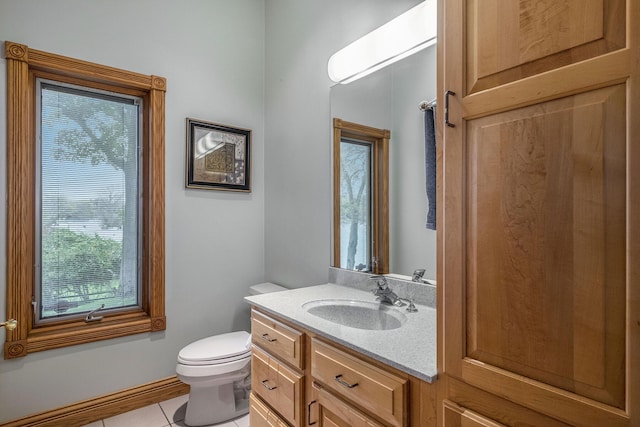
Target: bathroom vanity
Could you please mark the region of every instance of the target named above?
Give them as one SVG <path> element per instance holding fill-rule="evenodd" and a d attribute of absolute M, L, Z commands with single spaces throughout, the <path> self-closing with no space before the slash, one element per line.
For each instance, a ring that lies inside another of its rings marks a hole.
<path fill-rule="evenodd" d="M 252 306 L 252 393 L 250 406 L 252 427 L 291 425 L 295 427 L 320 426 L 435 426 L 435 397 L 436 357 L 435 308 L 417 303 L 418 311 L 414 313 L 405 312 L 405 307 L 381 307 L 370 292 L 339 285 L 329 284 L 246 298 Z M 348 326 L 342 324 L 358 321 L 348 316 L 347 312 L 355 312 L 365 324 Z M 366 311 L 371 309 L 372 316 L 382 315 L 383 321 L 377 324 Z M 319 306 L 327 309 L 313 311 Z"/>

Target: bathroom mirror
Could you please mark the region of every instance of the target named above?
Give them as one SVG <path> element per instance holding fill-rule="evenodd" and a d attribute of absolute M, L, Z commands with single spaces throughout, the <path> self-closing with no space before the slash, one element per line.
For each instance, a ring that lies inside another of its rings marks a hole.
<path fill-rule="evenodd" d="M 390 130 L 389 153 L 389 273 L 410 276 L 417 269 L 426 269 L 425 278 L 435 280 L 436 253 L 436 231 L 425 228 L 428 203 L 426 198 L 425 171 L 424 113 L 418 106 L 424 101 L 433 101 L 436 97 L 436 46 L 434 45 L 365 77 L 345 85 L 338 84 L 331 87 L 330 100 L 331 117 L 377 128 Z"/>

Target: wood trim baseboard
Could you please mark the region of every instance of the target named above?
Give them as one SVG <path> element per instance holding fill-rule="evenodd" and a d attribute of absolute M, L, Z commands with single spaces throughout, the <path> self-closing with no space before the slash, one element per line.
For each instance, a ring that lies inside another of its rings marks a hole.
<path fill-rule="evenodd" d="M 189 386 L 181 382 L 175 375 L 167 378 L 127 389 L 121 391 L 90 399 L 73 404 L 0 424 L 0 427 L 66 427 L 81 426 L 101 419 L 110 417 L 185 394 L 189 393 Z"/>

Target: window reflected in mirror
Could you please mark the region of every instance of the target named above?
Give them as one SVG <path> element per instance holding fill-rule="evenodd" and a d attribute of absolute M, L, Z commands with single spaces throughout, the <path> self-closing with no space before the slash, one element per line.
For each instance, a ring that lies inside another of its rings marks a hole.
<path fill-rule="evenodd" d="M 372 224 L 371 217 L 371 187 L 372 157 L 373 144 L 368 141 L 361 141 L 356 139 L 342 138 L 340 145 L 340 232 L 341 238 L 340 245 L 340 265 L 345 269 L 364 271 L 370 271 L 372 238 L 371 229 Z"/>
<path fill-rule="evenodd" d="M 389 130 L 375 128 L 334 118 L 334 220 L 334 236 L 333 257 L 334 265 L 344 269 L 381 274 L 388 273 L 389 265 L 388 206 Z"/>

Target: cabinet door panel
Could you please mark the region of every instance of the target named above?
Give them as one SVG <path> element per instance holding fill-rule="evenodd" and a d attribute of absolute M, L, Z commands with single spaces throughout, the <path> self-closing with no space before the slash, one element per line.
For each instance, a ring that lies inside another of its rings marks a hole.
<path fill-rule="evenodd" d="M 493 365 L 620 408 L 624 407 L 625 383 L 620 367 L 624 366 L 625 278 L 625 85 L 606 88 L 468 122 L 467 181 L 467 356 Z"/>
<path fill-rule="evenodd" d="M 565 423 L 545 416 L 536 411 L 503 398 L 498 398 L 496 395 L 453 378 L 448 378 L 448 400 L 485 417 L 497 422 L 507 425 L 516 425 L 519 427 L 571 427 L 571 424 Z M 604 422 L 602 425 L 611 425 Z"/>
<path fill-rule="evenodd" d="M 640 25 L 640 2 L 625 0 L 439 0 L 439 56 L 442 66 L 438 92 L 449 93 L 448 126 L 439 123 L 443 141 L 440 148 L 439 239 L 438 299 L 440 370 L 444 386 L 439 398 L 457 402 L 465 411 L 448 419 L 462 422 L 467 407 L 509 425 L 527 425 L 527 410 L 568 425 L 640 426 L 640 318 L 640 204 L 640 146 L 637 142 L 640 131 Z M 482 390 L 482 400 L 471 393 L 456 396 L 455 383 Z M 507 401 L 512 410 L 505 411 L 501 403 Z"/>
<path fill-rule="evenodd" d="M 589 0 L 535 1 L 467 0 L 465 6 L 467 29 L 467 93 L 473 93 L 601 55 L 625 47 L 624 0 Z"/>
<path fill-rule="evenodd" d="M 256 345 L 260 346 L 298 369 L 304 369 L 303 340 L 304 338 L 302 333 L 289 327 L 278 321 L 255 310 L 252 310 L 251 324 L 252 336 L 252 342 Z"/>
<path fill-rule="evenodd" d="M 254 345 L 252 348 L 252 392 L 257 394 L 280 414 L 284 418 L 294 426 L 301 426 L 303 422 L 302 419 L 304 412 L 302 405 L 303 382 L 304 378 L 303 376 L 285 366 Z"/>
<path fill-rule="evenodd" d="M 323 417 L 321 419 L 321 423 L 319 427 L 343 427 L 338 424 L 337 425 L 336 420 L 335 420 L 323 413 Z"/>
<path fill-rule="evenodd" d="M 318 403 L 320 407 L 320 417 L 322 421 L 320 427 L 330 426 L 345 427 L 383 427 L 382 425 L 335 396 L 322 388 L 317 391 Z"/>
<path fill-rule="evenodd" d="M 253 394 L 250 395 L 250 417 L 251 427 L 288 427 L 286 423 L 277 415 L 270 410 L 269 407 Z"/>
<path fill-rule="evenodd" d="M 407 380 L 385 371 L 345 353 L 314 338 L 312 341 L 311 370 L 313 377 L 333 392 L 355 403 L 365 409 L 375 413 L 391 425 L 398 426 L 406 426 L 407 414 Z"/>
<path fill-rule="evenodd" d="M 444 416 L 443 425 L 446 427 L 503 427 L 504 425 L 496 422 L 457 405 L 454 403 L 447 401 L 443 401 L 444 406 L 443 411 Z"/>

